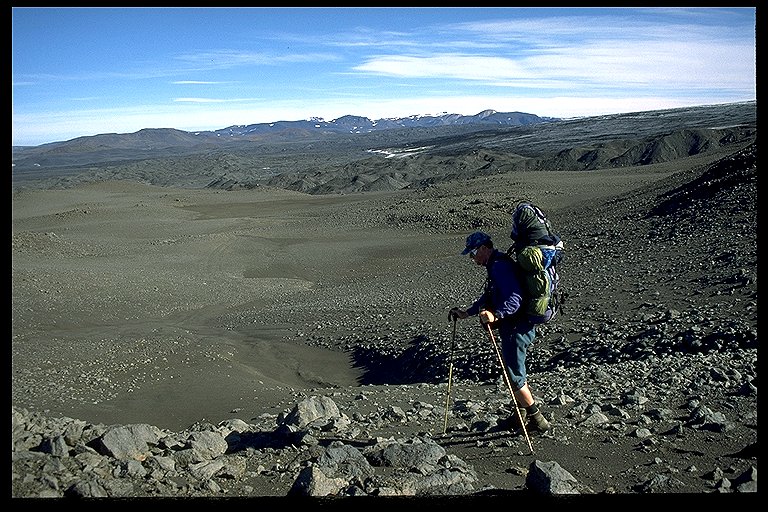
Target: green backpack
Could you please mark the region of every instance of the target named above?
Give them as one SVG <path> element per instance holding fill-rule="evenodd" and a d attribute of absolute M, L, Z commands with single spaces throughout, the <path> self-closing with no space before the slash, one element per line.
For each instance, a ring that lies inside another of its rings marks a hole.
<path fill-rule="evenodd" d="M 560 276 L 557 268 L 564 258 L 564 246 L 560 236 L 553 231 L 551 224 L 541 209 L 529 202 L 523 202 L 518 204 L 512 215 L 512 224 L 510 236 L 513 242 L 506 254 L 516 261 L 527 293 L 524 306 L 530 320 L 536 324 L 548 323 L 561 311 L 567 295 L 560 287 Z"/>

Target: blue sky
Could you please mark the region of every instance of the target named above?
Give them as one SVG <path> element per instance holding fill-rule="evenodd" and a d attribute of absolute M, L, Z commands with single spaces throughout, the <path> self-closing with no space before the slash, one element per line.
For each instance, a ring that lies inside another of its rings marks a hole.
<path fill-rule="evenodd" d="M 234 125 L 318 117 L 331 120 L 350 113 L 375 119 L 422 114 L 455 113 L 469 115 L 488 109 L 564 118 L 756 100 L 756 9 L 752 7 L 720 8 L 393 8 L 47 8 L 12 8 L 12 145 L 33 145 L 104 133 L 129 133 L 145 128 L 175 128 L 188 131 L 219 129 Z"/>

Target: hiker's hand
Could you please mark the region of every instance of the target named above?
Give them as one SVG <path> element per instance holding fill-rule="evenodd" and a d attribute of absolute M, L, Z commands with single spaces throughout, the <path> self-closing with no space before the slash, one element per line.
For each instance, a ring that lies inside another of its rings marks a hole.
<path fill-rule="evenodd" d="M 449 311 L 448 316 L 449 321 L 456 320 L 457 318 L 461 319 L 465 319 L 469 316 L 467 312 L 466 311 L 456 307 L 454 307 Z"/>
<path fill-rule="evenodd" d="M 482 310 L 479 314 L 480 321 L 484 324 L 488 324 L 493 323 L 496 319 L 494 315 L 491 311 L 487 310 Z"/>

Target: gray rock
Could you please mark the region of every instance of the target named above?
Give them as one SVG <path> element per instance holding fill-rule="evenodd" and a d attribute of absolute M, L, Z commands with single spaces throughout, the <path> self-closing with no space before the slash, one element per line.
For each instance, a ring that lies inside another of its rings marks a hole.
<path fill-rule="evenodd" d="M 63 435 L 59 435 L 52 438 L 47 436 L 42 442 L 40 446 L 42 452 L 61 457 L 69 455 L 69 449 Z"/>
<path fill-rule="evenodd" d="M 295 496 L 311 496 L 315 497 L 332 496 L 339 494 L 341 490 L 347 487 L 348 483 L 345 478 L 337 477 L 330 477 L 326 475 L 322 468 L 315 466 L 310 466 L 301 470 L 288 493 L 288 495 Z"/>
<path fill-rule="evenodd" d="M 135 425 L 118 426 L 110 429 L 99 438 L 100 444 L 100 452 L 120 460 L 128 459 L 143 460 L 150 454 L 148 443 L 157 443 L 158 439 L 156 431 L 156 427 L 144 424 L 133 424 Z"/>
<path fill-rule="evenodd" d="M 526 487 L 533 492 L 540 494 L 550 495 L 569 494 L 579 494 L 578 485 L 578 481 L 567 471 L 560 466 L 557 462 L 553 461 L 546 462 L 538 460 L 534 460 L 530 465 L 526 477 Z"/>
<path fill-rule="evenodd" d="M 434 472 L 439 462 L 446 454 L 445 449 L 433 441 L 429 440 L 415 439 L 410 442 L 399 442 L 381 443 L 366 451 L 366 455 L 373 465 L 399 468 L 416 471 L 422 474 L 428 474 Z"/>
<path fill-rule="evenodd" d="M 339 418 L 341 415 L 337 406 L 331 398 L 324 396 L 311 396 L 297 403 L 280 424 L 294 426 L 301 430 L 311 424 L 321 427 L 326 425 L 334 419 Z"/>
<path fill-rule="evenodd" d="M 197 462 L 204 461 L 213 459 L 225 453 L 229 445 L 219 432 L 203 431 L 205 432 L 195 432 L 191 433 L 187 441 L 188 445 L 193 451 Z"/>
<path fill-rule="evenodd" d="M 374 469 L 364 455 L 354 447 L 339 441 L 333 441 L 319 458 L 316 465 L 327 475 L 336 478 L 341 478 L 350 483 L 361 483 L 374 474 Z"/>

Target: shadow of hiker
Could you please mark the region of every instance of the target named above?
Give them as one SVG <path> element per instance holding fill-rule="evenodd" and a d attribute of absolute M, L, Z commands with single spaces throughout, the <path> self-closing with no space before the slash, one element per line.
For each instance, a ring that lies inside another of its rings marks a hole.
<path fill-rule="evenodd" d="M 275 449 L 284 449 L 290 446 L 295 446 L 300 443 L 306 432 L 293 432 L 283 426 L 281 426 L 273 431 L 242 432 L 232 431 L 224 438 L 228 445 L 226 453 L 234 453 L 249 449 L 259 450 L 268 448 Z"/>

